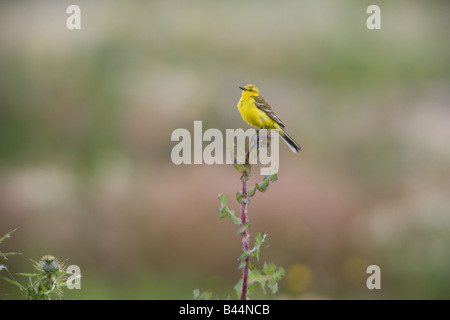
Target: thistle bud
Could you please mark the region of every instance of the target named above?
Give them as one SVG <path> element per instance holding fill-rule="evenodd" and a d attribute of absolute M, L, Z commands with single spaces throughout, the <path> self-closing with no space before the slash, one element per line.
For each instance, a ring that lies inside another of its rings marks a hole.
<path fill-rule="evenodd" d="M 40 263 L 42 270 L 48 273 L 53 273 L 59 270 L 59 263 L 57 259 L 54 256 L 50 255 L 46 255 L 41 258 Z"/>

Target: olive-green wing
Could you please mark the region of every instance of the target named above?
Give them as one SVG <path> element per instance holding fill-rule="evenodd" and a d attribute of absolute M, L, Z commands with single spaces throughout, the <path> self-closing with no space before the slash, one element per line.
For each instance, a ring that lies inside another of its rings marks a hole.
<path fill-rule="evenodd" d="M 254 98 L 255 104 L 257 108 L 264 112 L 274 121 L 280 126 L 284 128 L 285 126 L 279 117 L 272 108 L 270 104 L 264 97 L 260 96 L 256 96 L 252 98 Z"/>

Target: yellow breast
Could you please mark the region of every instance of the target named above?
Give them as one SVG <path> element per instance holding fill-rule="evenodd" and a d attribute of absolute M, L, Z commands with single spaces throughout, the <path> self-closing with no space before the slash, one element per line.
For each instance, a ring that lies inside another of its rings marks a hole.
<path fill-rule="evenodd" d="M 278 125 L 265 113 L 256 107 L 255 103 L 253 98 L 251 97 L 246 98 L 242 97 L 239 101 L 237 106 L 240 113 L 243 119 L 249 124 L 254 127 L 261 128 L 278 128 Z"/>

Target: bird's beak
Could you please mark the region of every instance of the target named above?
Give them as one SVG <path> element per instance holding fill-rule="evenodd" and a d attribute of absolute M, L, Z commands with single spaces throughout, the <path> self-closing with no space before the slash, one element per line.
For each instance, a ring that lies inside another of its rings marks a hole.
<path fill-rule="evenodd" d="M 240 89 L 244 91 L 247 90 L 243 87 L 239 86 Z"/>

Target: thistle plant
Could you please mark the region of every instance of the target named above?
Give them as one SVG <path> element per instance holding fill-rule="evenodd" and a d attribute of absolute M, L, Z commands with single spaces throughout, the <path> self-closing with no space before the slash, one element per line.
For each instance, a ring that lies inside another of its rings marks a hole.
<path fill-rule="evenodd" d="M 250 249 L 250 222 L 248 212 L 248 207 L 250 203 L 250 199 L 255 195 L 257 191 L 264 193 L 267 189 L 270 182 L 274 182 L 278 179 L 277 174 L 266 175 L 260 183 L 256 183 L 253 187 L 248 188 L 248 183 L 251 176 L 251 157 L 255 155 L 259 150 L 260 138 L 269 142 L 269 136 L 262 137 L 258 134 L 250 140 L 246 145 L 244 158 L 245 160 L 243 164 L 236 162 L 236 150 L 234 150 L 234 167 L 241 175 L 241 191 L 236 192 L 236 199 L 240 206 L 240 217 L 236 216 L 235 211 L 228 207 L 228 196 L 219 194 L 218 196 L 221 206 L 218 210 L 220 218 L 224 218 L 229 217 L 232 223 L 238 226 L 238 234 L 242 236 L 242 241 L 243 247 L 242 254 L 238 257 L 239 264 L 238 268 L 242 270 L 242 277 L 234 287 L 237 299 L 246 300 L 249 294 L 255 290 L 255 286 L 258 282 L 265 294 L 267 286 L 274 295 L 278 290 L 278 283 L 285 274 L 284 269 L 273 264 L 265 262 L 260 270 L 250 261 L 254 257 L 258 263 L 260 260 L 260 250 L 265 245 L 268 235 L 262 232 L 257 232 L 254 241 L 254 245 Z M 211 299 L 212 295 L 210 291 L 201 293 L 197 288 L 194 292 L 194 299 Z"/>
<path fill-rule="evenodd" d="M 17 275 L 28 277 L 27 287 L 18 282 L 10 273 L 11 278 L 2 277 L 2 279 L 18 287 L 22 292 L 27 300 L 44 300 L 61 299 L 63 295 L 63 287 L 66 286 L 66 282 L 68 275 L 66 271 L 66 266 L 51 255 L 44 255 L 38 262 L 30 259 L 33 263 L 36 272 L 32 273 L 18 273 Z"/>

